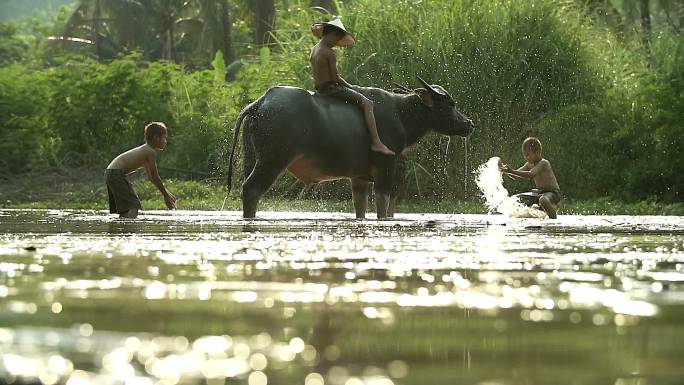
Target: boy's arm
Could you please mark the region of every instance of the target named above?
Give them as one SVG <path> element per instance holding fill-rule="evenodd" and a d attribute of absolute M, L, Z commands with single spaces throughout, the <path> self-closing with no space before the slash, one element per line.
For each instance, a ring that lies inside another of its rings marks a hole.
<path fill-rule="evenodd" d="M 538 164 L 533 167 L 528 163 L 518 169 L 514 170 L 509 168 L 508 171 L 503 171 L 513 175 L 522 178 L 531 179 L 535 177 L 539 173 L 543 170 L 546 164 L 542 160 Z"/>
<path fill-rule="evenodd" d="M 519 167 L 516 171 L 528 171 L 532 169 L 532 167 L 529 162 L 526 162 L 523 166 Z"/>
<path fill-rule="evenodd" d="M 146 156 L 145 170 L 147 174 L 149 179 L 158 189 L 162 194 L 164 198 L 167 208 L 175 208 L 175 203 L 176 199 L 165 187 L 159 175 L 158 170 L 156 164 L 156 152 L 151 152 Z"/>
<path fill-rule="evenodd" d="M 353 86 L 342 78 L 339 73 L 336 64 L 336 56 L 334 51 L 330 50 L 327 56 L 328 63 L 329 65 L 329 69 L 331 76 L 335 81 L 344 86 L 350 88 Z"/>
<path fill-rule="evenodd" d="M 502 172 L 514 177 L 519 178 L 525 178 L 527 177 L 519 174 L 521 173 L 530 170 L 530 166 L 527 162 L 522 166 L 517 169 L 511 169 L 508 165 L 504 163 L 500 159 L 499 164 L 499 170 Z"/>

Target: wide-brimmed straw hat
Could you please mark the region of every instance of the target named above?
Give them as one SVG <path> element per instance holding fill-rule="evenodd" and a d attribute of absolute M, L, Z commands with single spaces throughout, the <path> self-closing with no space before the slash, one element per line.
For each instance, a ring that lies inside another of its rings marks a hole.
<path fill-rule="evenodd" d="M 331 26 L 343 32 L 344 36 L 336 43 L 340 46 L 345 47 L 352 46 L 355 42 L 354 38 L 349 33 L 344 26 L 340 18 L 337 17 L 330 21 L 314 23 L 311 27 L 312 32 L 316 37 L 321 38 L 323 35 L 323 29 L 325 25 Z"/>

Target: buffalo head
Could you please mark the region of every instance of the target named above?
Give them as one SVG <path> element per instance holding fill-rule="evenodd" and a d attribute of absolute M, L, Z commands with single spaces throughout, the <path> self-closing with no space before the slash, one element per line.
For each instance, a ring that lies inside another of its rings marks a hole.
<path fill-rule="evenodd" d="M 466 137 L 470 135 L 474 130 L 474 123 L 456 108 L 456 104 L 453 99 L 444 88 L 438 85 L 430 85 L 420 77 L 417 78 L 425 89 L 417 89 L 415 92 L 419 95 L 423 102 L 430 110 L 430 122 L 436 132 L 449 136 L 456 135 Z"/>

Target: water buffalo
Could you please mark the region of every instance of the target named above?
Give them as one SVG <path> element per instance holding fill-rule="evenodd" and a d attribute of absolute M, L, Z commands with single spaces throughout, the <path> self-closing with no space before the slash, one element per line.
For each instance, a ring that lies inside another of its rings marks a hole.
<path fill-rule="evenodd" d="M 352 194 L 357 218 L 364 218 L 367 206 L 367 190 L 369 182 L 375 182 L 376 210 L 378 219 L 387 218 L 388 195 L 392 187 L 396 156 L 388 156 L 370 151 L 370 141 L 361 108 L 296 87 L 273 87 L 257 100 L 245 107 L 237 117 L 228 171 L 228 192 L 231 186 L 233 161 L 239 131 L 244 119 L 243 147 L 244 151 L 244 182 L 242 186 L 243 217 L 254 218 L 259 200 L 285 168 L 306 184 L 329 180 L 346 178 L 351 180 Z M 422 87 L 402 94 L 389 92 L 381 89 L 360 87 L 355 88 L 373 102 L 377 127 L 381 140 L 397 154 L 418 141 L 430 130 L 446 135 L 468 136 L 474 129 L 472 121 L 458 111 L 452 98 L 440 85 L 430 85 L 419 77 Z"/>

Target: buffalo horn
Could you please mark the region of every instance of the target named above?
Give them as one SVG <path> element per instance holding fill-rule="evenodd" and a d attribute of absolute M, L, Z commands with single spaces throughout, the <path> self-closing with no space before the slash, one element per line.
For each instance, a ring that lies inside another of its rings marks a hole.
<path fill-rule="evenodd" d="M 427 89 L 433 93 L 440 95 L 443 95 L 443 93 L 435 89 L 430 85 L 423 79 L 419 76 L 417 76 L 418 79 L 423 86 Z"/>

